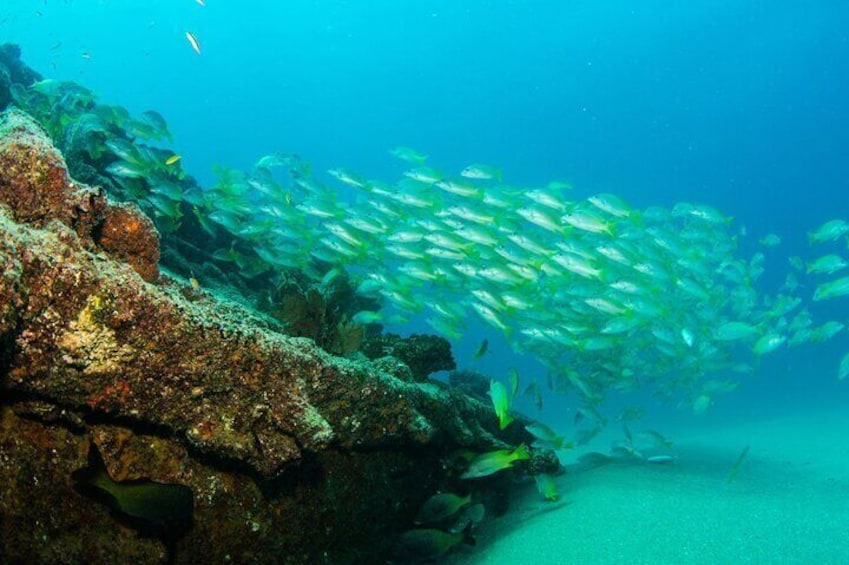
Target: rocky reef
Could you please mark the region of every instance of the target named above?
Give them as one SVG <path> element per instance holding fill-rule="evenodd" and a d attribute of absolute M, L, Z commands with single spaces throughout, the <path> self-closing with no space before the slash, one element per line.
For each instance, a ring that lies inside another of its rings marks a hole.
<path fill-rule="evenodd" d="M 389 356 L 399 359 L 410 368 L 411 377 L 417 381 L 425 381 L 434 372 L 453 370 L 457 367 L 448 341 L 438 336 L 413 334 L 406 339 L 396 334 L 387 333 L 375 336 L 367 341 L 362 348 L 362 352 L 371 359 L 378 359 L 382 357 Z"/>
<path fill-rule="evenodd" d="M 451 368 L 442 344 L 411 340 L 405 348 L 439 350 L 438 365 L 409 367 L 416 379 L 400 379 L 386 362 L 355 361 L 329 355 L 311 339 L 288 336 L 280 321 L 159 272 L 159 237 L 152 221 L 135 205 L 113 203 L 102 190 L 75 182 L 46 132 L 24 113 L 12 108 L 0 115 L 0 385 L 0 519 L 1 562 L 138 562 L 364 563 L 387 562 L 398 534 L 409 528 L 423 500 L 458 477 L 447 461 L 460 448 L 479 452 L 511 446 L 500 435 L 490 405 L 425 379 L 427 371 Z M 88 465 L 92 444 L 102 456 L 109 481 L 185 485 L 193 492 L 192 524 L 178 537 L 141 531 L 106 506 L 79 494 L 72 474 Z M 474 484 L 483 493 L 488 483 L 481 481 Z"/>

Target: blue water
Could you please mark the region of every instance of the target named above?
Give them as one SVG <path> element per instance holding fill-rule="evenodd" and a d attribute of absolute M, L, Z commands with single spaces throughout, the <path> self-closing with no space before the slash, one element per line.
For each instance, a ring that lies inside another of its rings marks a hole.
<path fill-rule="evenodd" d="M 417 148 L 448 169 L 476 161 L 497 163 L 511 180 L 528 184 L 565 176 L 579 186 L 613 190 L 638 205 L 701 199 L 735 215 L 755 233 L 776 229 L 788 235 L 803 231 L 832 214 L 834 198 L 847 184 L 841 157 L 849 139 L 847 31 L 849 6 L 841 2 L 814 2 L 802 9 L 792 2 L 687 2 L 671 8 L 668 2 L 391 2 L 297 1 L 209 2 L 205 8 L 190 0 L 114 1 L 6 0 L 0 8 L 0 36 L 23 45 L 25 60 L 52 76 L 78 80 L 100 93 L 103 100 L 136 109 L 156 108 L 166 117 L 190 169 L 203 180 L 214 162 L 244 167 L 272 149 L 297 151 L 323 169 L 342 164 L 376 176 L 392 165 L 385 150 L 403 143 Z M 186 30 L 197 34 L 204 53 L 197 57 L 183 37 Z"/>
<path fill-rule="evenodd" d="M 757 251 L 757 238 L 774 231 L 784 239 L 779 247 L 765 250 L 767 271 L 759 287 L 773 292 L 783 281 L 789 256 L 816 257 L 804 234 L 833 217 L 849 218 L 849 177 L 846 166 L 849 126 L 849 2 L 715 1 L 666 2 L 582 1 L 276 1 L 229 2 L 209 0 L 204 7 L 193 1 L 4 0 L 0 9 L 0 40 L 21 44 L 25 61 L 49 77 L 78 81 L 100 94 L 100 100 L 138 111 L 154 108 L 166 117 L 185 167 L 204 184 L 212 183 L 215 163 L 246 169 L 260 156 L 274 151 L 297 152 L 319 171 L 342 165 L 372 178 L 395 179 L 401 169 L 386 151 L 398 145 L 414 146 L 444 170 L 457 170 L 474 161 L 498 165 L 509 183 L 533 185 L 568 178 L 583 195 L 611 191 L 638 208 L 688 201 L 707 203 L 734 217 L 744 254 Z M 768 355 L 739 389 L 712 408 L 733 417 L 753 408 L 779 413 L 786 407 L 849 401 L 849 382 L 836 382 L 837 364 L 849 347 L 846 330 L 827 343 L 809 345 Z M 518 365 L 526 375 L 538 370 L 533 362 L 513 355 L 499 337 L 479 324 L 455 347 L 459 363 L 488 373 L 503 374 L 505 366 Z M 849 322 L 849 298 L 812 306 L 816 319 Z M 546 398 L 545 415 L 562 422 L 573 398 Z M 484 336 L 493 341 L 492 353 L 471 366 L 472 352 Z M 184 37 L 187 30 L 197 35 L 203 54 L 195 54 Z M 518 408 L 533 412 L 531 404 L 523 399 Z M 801 290 L 807 301 L 814 288 Z"/>

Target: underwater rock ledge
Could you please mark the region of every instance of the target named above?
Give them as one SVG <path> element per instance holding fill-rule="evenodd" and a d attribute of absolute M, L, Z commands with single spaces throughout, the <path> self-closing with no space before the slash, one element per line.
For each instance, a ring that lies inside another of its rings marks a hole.
<path fill-rule="evenodd" d="M 373 538 L 382 527 L 397 531 L 402 521 L 384 509 L 380 517 L 369 501 L 398 500 L 394 513 L 411 515 L 428 493 L 422 485 L 436 485 L 442 472 L 439 456 L 460 446 L 490 449 L 506 445 L 495 436 L 497 425 L 488 406 L 434 383 L 410 383 L 378 370 L 375 364 L 332 357 L 307 339 L 288 337 L 274 330 L 273 323 L 240 306 L 187 292 L 186 285 L 158 272 L 158 237 L 151 221 L 132 205 L 110 203 L 101 190 L 75 183 L 47 135 L 25 113 L 11 109 L 0 115 L 0 381 L 3 390 L 0 476 L 9 487 L 0 494 L 4 523 L 38 523 L 40 512 L 66 512 L 47 532 L 18 532 L 3 526 L 3 544 L 15 548 L 16 536 L 55 541 L 60 529 L 111 524 L 107 518 L 94 519 L 81 497 L 71 495 L 70 471 L 85 464 L 88 443 L 97 443 L 111 476 L 187 483 L 196 493 L 195 527 L 181 542 L 197 556 L 233 555 L 226 539 L 250 548 L 252 562 L 307 563 L 334 547 L 338 553 L 328 562 L 350 562 L 340 556 L 386 551 Z M 265 482 L 298 491 L 292 501 L 278 491 L 271 505 L 257 485 Z M 77 553 L 43 561 L 102 560 L 77 547 Z M 131 553 L 142 562 L 162 558 L 160 551 Z M 124 532 L 113 543 L 147 543 Z M 291 523 L 312 525 L 317 531 L 291 531 Z M 222 496 L 228 508 L 243 509 L 231 516 L 220 512 Z M 40 478 L 50 489 L 33 489 L 28 481 Z M 247 528 L 245 508 L 254 520 Z M 350 545 L 340 548 L 338 535 Z"/>

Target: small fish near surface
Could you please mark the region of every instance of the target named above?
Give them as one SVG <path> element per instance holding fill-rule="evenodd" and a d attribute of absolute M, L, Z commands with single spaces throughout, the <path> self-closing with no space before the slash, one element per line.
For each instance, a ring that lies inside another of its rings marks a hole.
<path fill-rule="evenodd" d="M 189 43 L 191 47 L 195 52 L 196 54 L 201 55 L 201 49 L 200 44 L 196 36 L 192 32 L 188 31 L 185 34 L 186 38 Z"/>
<path fill-rule="evenodd" d="M 102 458 L 93 443 L 89 448 L 88 465 L 71 473 L 76 490 L 109 506 L 116 515 L 143 534 L 158 537 L 171 544 L 184 534 L 191 526 L 194 507 L 193 491 L 185 485 L 162 483 L 146 479 L 127 481 L 115 481 L 109 475 Z"/>

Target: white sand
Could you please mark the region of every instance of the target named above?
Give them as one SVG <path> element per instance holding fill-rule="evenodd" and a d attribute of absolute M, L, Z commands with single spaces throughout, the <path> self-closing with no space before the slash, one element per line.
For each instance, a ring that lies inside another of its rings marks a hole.
<path fill-rule="evenodd" d="M 674 435 L 680 460 L 670 465 L 613 464 L 559 478 L 562 498 L 558 503 L 542 503 L 531 485 L 526 497 L 513 502 L 513 510 L 481 534 L 478 549 L 464 553 L 461 563 L 496 565 L 587 563 L 670 563 L 849 564 L 849 408 L 820 414 L 796 414 L 771 419 L 681 430 Z M 733 483 L 727 484 L 728 475 L 743 446 L 751 447 Z"/>

